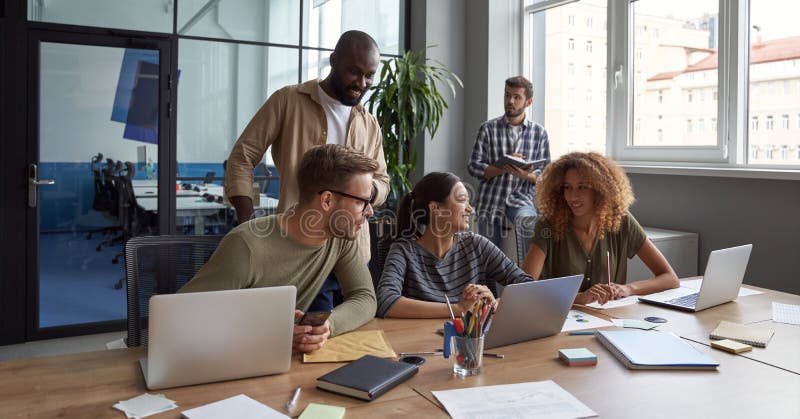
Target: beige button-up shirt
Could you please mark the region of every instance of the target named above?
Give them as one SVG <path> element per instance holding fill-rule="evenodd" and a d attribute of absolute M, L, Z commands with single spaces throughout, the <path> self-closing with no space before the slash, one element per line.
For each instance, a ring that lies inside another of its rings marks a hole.
<path fill-rule="evenodd" d="M 278 211 L 282 212 L 299 201 L 299 192 L 296 180 L 296 171 L 305 151 L 315 146 L 327 143 L 327 120 L 318 95 L 318 86 L 321 80 L 317 79 L 300 84 L 284 87 L 269 97 L 249 123 L 235 144 L 228 159 L 225 177 L 225 193 L 228 197 L 252 195 L 253 169 L 261 161 L 266 150 L 271 146 L 272 157 L 280 176 L 280 189 Z M 364 153 L 378 162 L 379 168 L 373 179 L 377 190 L 376 204 L 383 203 L 390 190 L 382 144 L 382 137 L 378 121 L 359 103 L 352 108 L 346 132 L 345 145 Z M 357 241 L 359 252 L 365 262 L 370 260 L 369 229 L 365 228 L 360 231 Z"/>

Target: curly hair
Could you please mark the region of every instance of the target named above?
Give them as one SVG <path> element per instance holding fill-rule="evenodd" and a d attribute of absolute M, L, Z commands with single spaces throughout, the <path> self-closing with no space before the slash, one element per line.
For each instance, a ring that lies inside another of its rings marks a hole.
<path fill-rule="evenodd" d="M 592 152 L 588 153 L 574 152 L 563 156 L 546 167 L 536 188 L 537 192 L 536 201 L 540 214 L 549 221 L 554 238 L 558 240 L 563 238 L 572 214 L 564 197 L 563 186 L 565 175 L 569 169 L 576 169 L 584 182 L 595 194 L 594 217 L 598 227 L 598 238 L 603 239 L 606 233 L 619 231 L 622 219 L 635 199 L 626 173 L 612 160 L 600 154 Z"/>

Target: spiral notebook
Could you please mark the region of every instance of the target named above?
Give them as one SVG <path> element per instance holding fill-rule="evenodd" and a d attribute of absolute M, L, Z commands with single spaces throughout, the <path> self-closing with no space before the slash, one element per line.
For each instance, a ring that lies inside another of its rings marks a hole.
<path fill-rule="evenodd" d="M 739 324 L 726 321 L 720 321 L 719 325 L 709 334 L 709 338 L 715 340 L 728 339 L 759 347 L 765 347 L 774 334 L 774 330 L 765 326 L 747 325 Z"/>
<path fill-rule="evenodd" d="M 709 370 L 716 369 L 719 363 L 693 347 L 687 342 L 675 335 L 667 332 L 636 330 L 598 330 L 595 336 L 598 340 L 629 369 L 676 369 Z"/>

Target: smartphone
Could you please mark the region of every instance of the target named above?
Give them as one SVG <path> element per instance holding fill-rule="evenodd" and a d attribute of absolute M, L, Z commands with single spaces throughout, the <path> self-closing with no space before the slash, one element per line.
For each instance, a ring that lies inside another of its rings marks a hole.
<path fill-rule="evenodd" d="M 329 317 L 332 311 L 318 311 L 316 312 L 306 312 L 300 320 L 298 324 L 301 325 L 320 326 L 324 324 Z"/>

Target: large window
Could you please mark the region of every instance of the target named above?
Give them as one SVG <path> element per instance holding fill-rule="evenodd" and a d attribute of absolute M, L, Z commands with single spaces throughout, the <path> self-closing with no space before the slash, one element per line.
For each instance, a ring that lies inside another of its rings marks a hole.
<path fill-rule="evenodd" d="M 593 138 L 608 138 L 601 149 L 616 159 L 626 162 L 733 167 L 782 167 L 792 169 L 800 168 L 800 29 L 793 18 L 800 13 L 800 3 L 775 0 L 583 0 L 545 1 L 527 0 L 524 7 L 530 29 L 525 46 L 529 59 L 525 66 L 530 76 L 547 82 L 547 92 L 539 104 L 548 130 L 555 155 L 574 149 L 588 148 L 571 131 L 559 126 L 557 115 L 572 115 L 576 118 L 603 121 L 603 132 Z M 585 103 L 561 100 L 558 89 L 566 83 L 565 90 L 581 82 L 597 84 L 594 96 L 587 91 Z M 585 77 L 571 77 L 572 71 L 566 64 L 556 42 L 565 37 L 587 47 L 570 51 L 569 62 L 585 70 Z M 608 69 L 601 81 L 592 68 Z M 601 124 L 584 124 L 596 131 Z M 601 102 L 599 112 L 594 102 Z"/>
<path fill-rule="evenodd" d="M 606 119 L 606 104 L 605 100 L 606 82 L 601 76 L 605 68 L 606 58 L 604 47 L 606 43 L 606 33 L 602 23 L 606 20 L 606 0 L 587 0 L 576 3 L 540 9 L 537 3 L 527 6 L 529 12 L 526 19 L 527 33 L 531 34 L 529 41 L 531 60 L 527 63 L 525 74 L 534 84 L 533 118 L 544 126 L 548 133 L 551 154 L 554 158 L 572 151 L 604 151 L 606 147 L 605 140 L 605 124 L 600 122 Z"/>
<path fill-rule="evenodd" d="M 765 130 L 759 131 L 751 125 L 749 132 L 749 147 L 752 151 L 750 163 L 774 165 L 800 165 L 800 114 L 800 65 L 800 29 L 792 16 L 800 11 L 800 6 L 793 2 L 788 3 L 775 0 L 750 0 L 749 45 L 749 82 L 748 111 L 752 118 L 759 116 L 766 116 Z M 790 118 L 792 114 L 797 115 L 799 123 L 792 124 Z M 792 89 L 794 84 L 799 88 Z"/>
<path fill-rule="evenodd" d="M 640 0 L 631 4 L 633 44 L 636 54 L 632 57 L 633 87 L 633 117 L 642 119 L 641 129 L 634 128 L 632 134 L 633 146 L 654 146 L 717 145 L 716 135 L 702 130 L 702 119 L 716 117 L 717 109 L 716 103 L 702 100 L 705 91 L 710 92 L 718 88 L 716 72 L 717 52 L 717 24 L 718 8 L 716 0 L 697 0 L 684 8 L 677 7 L 672 1 L 654 0 Z M 680 120 L 688 120 L 685 132 L 676 129 Z M 664 130 L 666 141 L 659 142 L 657 134 L 659 129 Z M 667 92 L 667 99 L 658 101 L 659 92 Z M 692 129 L 692 120 L 697 120 L 697 129 Z M 664 116 L 661 120 L 656 119 L 658 115 Z"/>

